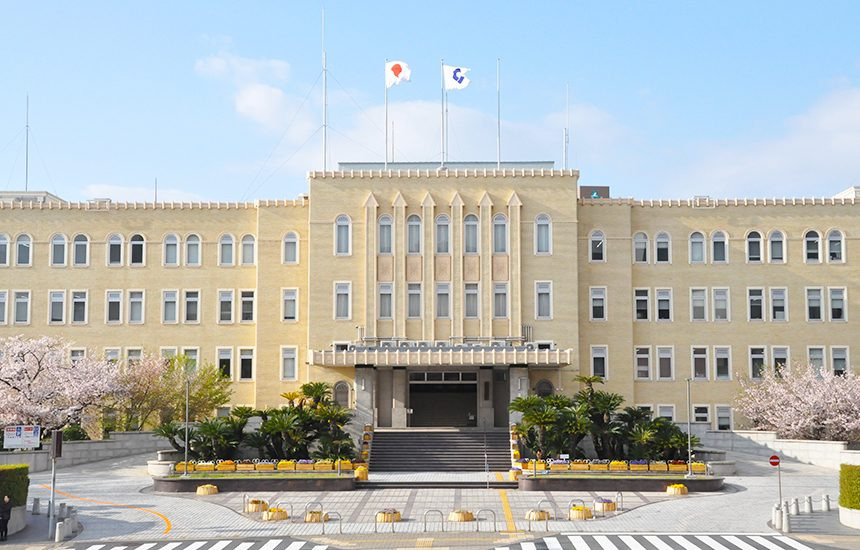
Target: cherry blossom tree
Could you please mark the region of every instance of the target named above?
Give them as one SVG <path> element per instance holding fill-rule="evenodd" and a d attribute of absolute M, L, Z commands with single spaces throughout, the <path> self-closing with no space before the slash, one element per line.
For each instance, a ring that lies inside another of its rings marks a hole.
<path fill-rule="evenodd" d="M 751 421 L 755 429 L 773 431 L 785 438 L 817 440 L 854 441 L 860 439 L 860 378 L 848 372 L 840 376 L 814 365 L 796 365 L 776 370 L 766 369 L 761 379 L 741 379 L 741 392 L 735 403 L 736 410 Z"/>
<path fill-rule="evenodd" d="M 70 343 L 60 339 L 48 337 L 33 339 L 17 336 L 0 340 L 0 424 L 30 424 L 41 425 L 45 431 L 80 421 L 83 411 L 88 407 L 102 403 L 107 398 L 116 394 L 120 387 L 115 365 L 106 360 L 90 355 L 72 360 L 70 354 Z"/>

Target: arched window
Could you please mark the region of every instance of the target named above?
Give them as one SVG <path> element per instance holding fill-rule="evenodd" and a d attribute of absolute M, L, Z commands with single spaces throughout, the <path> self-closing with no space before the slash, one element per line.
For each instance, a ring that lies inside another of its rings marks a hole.
<path fill-rule="evenodd" d="M 174 234 L 168 234 L 164 239 L 163 264 L 166 266 L 175 266 L 179 265 L 179 238 Z"/>
<path fill-rule="evenodd" d="M 539 214 L 535 220 L 535 254 L 552 254 L 552 241 L 551 220 L 548 214 Z"/>
<path fill-rule="evenodd" d="M 334 385 L 333 394 L 335 403 L 340 406 L 348 409 L 350 405 L 350 387 L 348 383 L 344 381 L 339 381 Z"/>
<path fill-rule="evenodd" d="M 252 235 L 246 235 L 242 237 L 241 246 L 242 254 L 241 261 L 242 265 L 253 265 L 255 262 L 255 237 Z"/>
<path fill-rule="evenodd" d="M 507 217 L 503 214 L 496 214 L 493 219 L 493 249 L 494 253 L 501 254 L 507 253 L 508 228 Z"/>
<path fill-rule="evenodd" d="M 785 250 L 784 237 L 781 231 L 776 230 L 771 232 L 769 239 L 769 261 L 772 263 L 783 263 L 785 260 Z"/>
<path fill-rule="evenodd" d="M 648 263 L 648 250 L 649 246 L 648 237 L 644 232 L 638 232 L 633 236 L 634 258 L 634 262 L 639 263 Z"/>
<path fill-rule="evenodd" d="M 335 221 L 335 255 L 351 255 L 351 222 L 348 216 L 343 214 L 338 216 Z"/>
<path fill-rule="evenodd" d="M 712 263 L 728 263 L 728 251 L 726 234 L 721 231 L 715 231 L 712 236 L 712 257 L 711 259 Z"/>
<path fill-rule="evenodd" d="M 27 235 L 19 235 L 16 240 L 16 265 L 21 266 L 30 266 L 32 259 L 31 249 L 32 239 Z"/>
<path fill-rule="evenodd" d="M 554 386 L 549 380 L 543 379 L 536 384 L 535 393 L 540 397 L 548 397 L 554 393 Z"/>
<path fill-rule="evenodd" d="M 392 217 L 386 214 L 380 217 L 378 223 L 378 254 L 392 254 Z"/>
<path fill-rule="evenodd" d="M 407 253 L 412 254 L 419 254 L 421 250 L 421 221 L 419 216 L 413 214 L 408 217 L 407 222 Z"/>
<path fill-rule="evenodd" d="M 145 241 L 143 236 L 139 234 L 134 234 L 130 240 L 131 254 L 130 265 L 135 266 L 140 266 L 145 264 Z"/>
<path fill-rule="evenodd" d="M 606 260 L 605 247 L 605 237 L 603 231 L 596 230 L 591 233 L 589 240 L 589 257 L 591 262 L 602 262 Z"/>
<path fill-rule="evenodd" d="M 201 243 L 199 235 L 192 234 L 186 237 L 186 252 L 185 261 L 187 266 L 199 266 L 201 262 L 201 258 L 200 247 Z"/>
<path fill-rule="evenodd" d="M 761 234 L 756 231 L 751 231 L 747 236 L 747 261 L 753 263 L 757 263 L 762 261 L 761 246 Z"/>
<path fill-rule="evenodd" d="M 436 217 L 435 229 L 436 245 L 436 254 L 449 254 L 449 216 L 442 214 Z"/>
<path fill-rule="evenodd" d="M 51 238 L 51 266 L 62 266 L 66 265 L 66 247 L 67 241 L 65 235 L 57 234 Z"/>
<path fill-rule="evenodd" d="M 655 237 L 655 243 L 656 253 L 655 255 L 656 263 L 671 263 L 671 241 L 669 235 L 664 232 L 660 232 Z"/>
<path fill-rule="evenodd" d="M 705 263 L 705 240 L 704 235 L 700 232 L 693 232 L 690 237 L 690 263 Z"/>
<path fill-rule="evenodd" d="M 834 229 L 829 232 L 827 240 L 828 242 L 828 261 L 838 263 L 843 261 L 843 237 L 841 231 Z"/>
<path fill-rule="evenodd" d="M 469 214 L 464 219 L 464 253 L 469 254 L 474 254 L 478 253 L 479 233 L 479 225 L 477 216 L 473 214 Z"/>
<path fill-rule="evenodd" d="M 295 232 L 289 232 L 284 236 L 283 247 L 283 262 L 286 264 L 297 264 L 299 261 L 299 250 L 298 237 Z"/>
<path fill-rule="evenodd" d="M 89 263 L 89 238 L 83 234 L 77 234 L 73 239 L 73 266 L 87 266 Z"/>
<path fill-rule="evenodd" d="M 804 235 L 805 251 L 805 259 L 807 263 L 818 263 L 820 260 L 820 236 L 816 231 L 810 230 Z"/>
<path fill-rule="evenodd" d="M 9 263 L 9 241 L 8 236 L 4 234 L 0 234 L 0 266 L 7 266 Z"/>
<path fill-rule="evenodd" d="M 230 235 L 223 235 L 219 241 L 219 265 L 224 266 L 230 266 L 234 264 L 233 256 L 234 238 Z"/>
<path fill-rule="evenodd" d="M 113 234 L 108 237 L 107 254 L 107 262 L 109 266 L 122 266 L 123 249 L 123 239 L 121 235 L 117 234 Z"/>

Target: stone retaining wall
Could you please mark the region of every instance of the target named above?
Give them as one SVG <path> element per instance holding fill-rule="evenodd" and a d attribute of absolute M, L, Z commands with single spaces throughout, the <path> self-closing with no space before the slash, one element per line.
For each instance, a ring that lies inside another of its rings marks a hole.
<path fill-rule="evenodd" d="M 167 440 L 156 435 L 152 432 L 110 432 L 110 439 L 90 441 L 69 441 L 63 443 L 63 456 L 56 462 L 59 468 L 114 458 L 122 457 L 171 448 Z M 49 451 L 16 451 L 0 453 L 0 465 L 11 464 L 28 464 L 31 473 L 49 470 L 51 466 Z"/>
<path fill-rule="evenodd" d="M 848 450 L 848 443 L 843 441 L 825 441 L 778 439 L 776 432 L 764 431 L 709 431 L 700 436 L 704 446 L 757 455 L 764 457 L 776 454 L 783 458 L 792 459 L 801 462 L 831 469 L 838 470 L 841 463 L 860 464 L 860 451 Z"/>

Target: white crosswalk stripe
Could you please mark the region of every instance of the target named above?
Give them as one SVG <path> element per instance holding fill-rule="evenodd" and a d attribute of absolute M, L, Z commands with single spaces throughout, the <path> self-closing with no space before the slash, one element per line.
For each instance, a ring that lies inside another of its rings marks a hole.
<path fill-rule="evenodd" d="M 536 546 L 534 543 L 528 542 L 522 542 L 521 545 L 522 550 L 536 550 Z"/>
<path fill-rule="evenodd" d="M 247 550 L 256 544 L 253 542 L 243 542 L 235 547 L 234 550 Z"/>
<path fill-rule="evenodd" d="M 182 543 L 176 542 L 172 543 L 169 543 L 159 548 L 159 550 L 173 550 L 179 546 L 183 544 Z"/>
<path fill-rule="evenodd" d="M 305 545 L 304 541 L 294 541 L 283 550 L 299 550 Z"/>
<path fill-rule="evenodd" d="M 645 547 L 641 544 L 633 537 L 629 535 L 623 535 L 618 538 L 623 541 L 629 548 L 631 550 L 645 550 Z"/>
<path fill-rule="evenodd" d="M 646 536 L 645 539 L 649 542 L 658 550 L 674 550 L 673 548 L 657 536 Z"/>
<path fill-rule="evenodd" d="M 221 540 L 206 550 L 222 550 L 232 543 L 232 541 L 228 540 Z"/>
<path fill-rule="evenodd" d="M 258 550 L 273 550 L 284 540 L 280 539 L 271 539 L 261 546 Z M 195 550 L 193 549 L 184 549 L 187 550 Z"/>
<path fill-rule="evenodd" d="M 594 539 L 600 546 L 603 550 L 618 550 L 617 546 L 616 546 L 610 541 L 608 537 L 602 535 L 594 536 Z"/>
<path fill-rule="evenodd" d="M 742 540 L 736 536 L 728 535 L 723 537 L 726 541 L 733 545 L 740 550 L 758 550 L 757 548 Z"/>
<path fill-rule="evenodd" d="M 750 539 L 764 547 L 770 550 L 785 550 L 783 546 L 778 545 L 767 539 L 761 536 L 751 536 Z"/>
<path fill-rule="evenodd" d="M 573 545 L 575 550 L 590 550 L 589 544 L 587 544 L 582 536 L 569 536 L 568 538 Z"/>
<path fill-rule="evenodd" d="M 702 536 L 697 536 L 696 538 L 710 547 L 714 550 L 730 550 L 725 546 L 710 536 L 704 535 Z"/>
<path fill-rule="evenodd" d="M 96 544 L 98 545 L 93 545 L 89 546 L 86 550 L 99 550 L 105 546 L 104 544 Z"/>
<path fill-rule="evenodd" d="M 782 543 L 798 550 L 813 550 L 809 547 L 797 541 L 784 536 L 776 536 L 774 538 Z"/>
<path fill-rule="evenodd" d="M 557 538 L 553 537 L 545 537 L 543 540 L 548 550 L 564 550 Z"/>
<path fill-rule="evenodd" d="M 703 550 L 702 548 L 694 543 L 683 536 L 670 536 L 669 538 L 681 546 L 686 550 Z"/>
<path fill-rule="evenodd" d="M 197 541 L 182 549 L 185 550 L 197 550 L 207 544 L 207 542 L 203 541 Z"/>
<path fill-rule="evenodd" d="M 675 550 L 679 547 L 685 550 L 763 550 L 814 550 L 813 548 L 788 537 L 779 535 L 696 535 L 692 534 L 676 535 L 644 535 L 622 534 L 603 535 L 595 534 L 593 535 L 568 535 L 564 538 L 549 536 L 538 540 L 521 542 L 517 545 L 494 548 L 497 550 L 533 550 L 546 548 L 546 550 L 652 550 Z"/>

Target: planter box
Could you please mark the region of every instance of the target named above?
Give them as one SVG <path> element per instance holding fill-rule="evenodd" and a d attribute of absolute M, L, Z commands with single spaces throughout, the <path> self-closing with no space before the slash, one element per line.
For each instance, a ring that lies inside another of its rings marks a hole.
<path fill-rule="evenodd" d="M 255 471 L 255 465 L 253 464 L 242 463 L 236 465 L 236 471 Z"/>
<path fill-rule="evenodd" d="M 593 518 L 593 512 L 589 509 L 581 510 L 577 510 L 571 509 L 569 512 L 569 520 L 588 520 Z"/>
<path fill-rule="evenodd" d="M 333 464 L 331 463 L 317 463 L 313 465 L 313 469 L 316 471 L 332 471 L 333 469 Z"/>
<path fill-rule="evenodd" d="M 852 509 L 839 506 L 839 519 L 840 523 L 849 527 L 856 529 L 860 529 L 860 509 Z"/>
<path fill-rule="evenodd" d="M 173 470 L 180 473 L 185 473 L 186 468 L 186 464 L 183 462 L 178 462 Z M 195 465 L 192 463 L 187 463 L 187 472 L 195 472 Z"/>
<path fill-rule="evenodd" d="M 353 469 L 353 465 L 351 461 L 346 460 L 342 460 L 338 462 L 338 464 L 341 470 L 351 470 Z"/>
<path fill-rule="evenodd" d="M 698 473 L 705 473 L 707 472 L 707 468 L 706 464 L 702 463 L 693 463 L 692 466 L 692 471 Z"/>
<path fill-rule="evenodd" d="M 173 462 L 167 461 L 149 460 L 151 461 L 147 461 L 147 466 L 148 474 L 151 476 L 163 477 L 164 476 L 170 475 L 173 466 Z"/>
<path fill-rule="evenodd" d="M 313 471 L 315 468 L 315 464 L 311 463 L 311 464 L 296 463 L 295 466 L 295 470 L 298 471 Z"/>
<path fill-rule="evenodd" d="M 669 464 L 668 467 L 668 471 L 677 472 L 685 472 L 688 470 L 688 466 L 685 464 Z"/>
<path fill-rule="evenodd" d="M 648 471 L 649 467 L 648 464 L 630 464 L 629 466 L 629 470 L 632 471 Z"/>
<path fill-rule="evenodd" d="M 210 463 L 211 464 L 199 464 L 199 463 L 195 465 L 193 470 L 188 470 L 191 471 L 203 472 L 210 471 L 215 471 L 215 465 Z"/>
<path fill-rule="evenodd" d="M 281 521 L 289 519 L 289 515 L 286 510 L 278 509 L 270 509 L 263 512 L 262 519 L 264 521 Z"/>
<path fill-rule="evenodd" d="M 218 464 L 215 469 L 220 472 L 227 472 L 236 471 L 236 468 L 237 469 L 235 464 Z"/>
<path fill-rule="evenodd" d="M 569 469 L 573 471 L 588 471 L 589 469 L 589 464 L 585 463 L 571 463 Z"/>
<path fill-rule="evenodd" d="M 605 512 L 615 512 L 617 509 L 615 502 L 601 502 L 597 501 L 599 502 L 595 502 L 594 507 L 595 511 Z"/>
<path fill-rule="evenodd" d="M 594 471 L 608 471 L 609 467 L 609 464 L 589 464 L 589 470 Z"/>
<path fill-rule="evenodd" d="M 550 470 L 553 471 L 568 471 L 569 469 L 569 464 L 551 464 L 550 466 Z"/>
<path fill-rule="evenodd" d="M 255 466 L 255 470 L 258 471 L 274 471 L 275 469 L 275 464 L 271 463 L 257 463 Z"/>
<path fill-rule="evenodd" d="M 628 471 L 628 466 L 625 462 L 625 464 L 610 464 L 609 466 L 609 470 L 612 471 Z"/>
<path fill-rule="evenodd" d="M 649 471 L 661 471 L 663 472 L 668 471 L 668 464 L 650 463 L 648 466 Z"/>
<path fill-rule="evenodd" d="M 282 471 L 292 471 L 296 469 L 296 464 L 292 461 L 284 461 L 277 464 L 277 470 Z"/>
<path fill-rule="evenodd" d="M 376 513 L 375 521 L 378 523 L 393 523 L 401 521 L 401 514 L 399 511 L 391 512 L 385 512 L 381 511 Z"/>
<path fill-rule="evenodd" d="M 668 486 L 665 492 L 669 495 L 677 496 L 682 495 L 687 495 L 689 490 L 685 487 L 674 487 Z"/>

